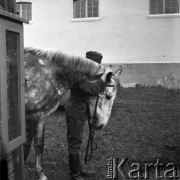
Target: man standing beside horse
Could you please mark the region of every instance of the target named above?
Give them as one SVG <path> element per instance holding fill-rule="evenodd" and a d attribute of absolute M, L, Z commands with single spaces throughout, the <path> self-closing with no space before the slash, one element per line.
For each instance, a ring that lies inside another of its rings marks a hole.
<path fill-rule="evenodd" d="M 44 175 L 42 158 L 44 147 L 44 137 L 46 121 L 51 114 L 58 108 L 60 99 L 65 92 L 69 89 L 71 89 L 71 95 L 66 105 L 67 134 L 68 140 L 69 160 L 71 180 L 82 180 L 82 176 L 89 174 L 82 169 L 79 157 L 79 153 L 82 142 L 84 124 L 87 117 L 88 112 L 90 112 L 92 124 L 93 130 L 89 132 L 94 132 L 94 129 L 100 129 L 105 126 L 108 122 L 111 112 L 114 100 L 115 100 L 120 84 L 119 78 L 122 70 L 120 69 L 114 73 L 110 69 L 99 64 L 102 58 L 102 55 L 90 52 L 91 57 L 87 54 L 86 58 L 66 54 L 58 50 L 58 51 L 45 50 L 36 48 L 25 48 L 24 54 L 25 60 L 25 75 L 26 81 L 25 92 L 26 126 L 26 142 L 24 145 L 24 150 L 25 160 L 28 157 L 32 141 L 34 138 L 34 143 L 36 159 L 36 171 L 40 180 L 47 180 L 45 173 Z M 91 143 L 94 138 L 90 138 L 93 133 L 89 133 L 89 139 Z M 96 63 L 87 59 L 95 59 Z M 88 148 L 89 141 L 88 142 L 87 146 Z"/>
<path fill-rule="evenodd" d="M 82 143 L 84 126 L 90 112 L 89 111 L 88 103 L 89 99 L 92 95 L 94 96 L 98 96 L 105 88 L 107 84 L 106 80 L 102 77 L 97 80 L 97 81 L 93 83 L 89 82 L 85 82 L 80 84 L 74 84 L 71 88 L 70 86 L 70 91 L 71 93 L 67 101 L 65 106 L 66 108 L 66 116 L 67 132 L 68 146 L 69 160 L 70 180 L 83 180 L 83 177 L 93 176 L 95 174 L 94 173 L 83 169 L 80 160 L 79 154 Z M 92 51 L 90 51 L 86 53 L 86 58 L 87 58 L 95 62 L 100 64 L 102 60 L 103 56 L 100 53 Z"/>

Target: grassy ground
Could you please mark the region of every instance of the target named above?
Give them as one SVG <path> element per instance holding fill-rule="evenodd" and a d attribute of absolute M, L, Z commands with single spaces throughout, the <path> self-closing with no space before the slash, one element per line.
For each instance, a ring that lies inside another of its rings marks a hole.
<path fill-rule="evenodd" d="M 102 131 L 96 132 L 95 138 L 99 148 L 94 152 L 92 161 L 85 167 L 95 170 L 98 174 L 90 180 L 103 180 L 107 179 L 107 159 L 112 157 L 121 159 L 124 158 L 128 158 L 125 168 L 127 171 L 131 169 L 131 164 L 136 162 L 142 165 L 145 163 L 155 163 L 158 159 L 166 165 L 171 162 L 175 163 L 177 166 L 179 177 L 180 175 L 180 91 L 169 90 L 158 87 L 154 88 L 138 87 L 137 88 L 121 89 L 115 102 L 110 120 L 107 126 Z M 44 155 L 44 171 L 49 179 L 50 180 L 66 180 L 68 176 L 67 142 L 66 141 L 66 126 L 63 111 L 58 111 L 49 118 L 47 125 Z M 37 178 L 34 168 L 35 161 L 33 148 L 32 147 L 30 156 L 26 164 L 26 180 L 36 180 Z M 85 132 L 85 137 L 82 149 L 85 151 L 86 142 L 88 134 L 88 129 L 86 125 Z M 155 176 L 154 169 L 150 169 L 150 179 L 156 179 Z M 161 170 L 161 176 L 166 169 L 166 168 Z M 120 174 L 118 179 L 124 179 Z M 80 155 L 84 158 L 84 152 Z"/>

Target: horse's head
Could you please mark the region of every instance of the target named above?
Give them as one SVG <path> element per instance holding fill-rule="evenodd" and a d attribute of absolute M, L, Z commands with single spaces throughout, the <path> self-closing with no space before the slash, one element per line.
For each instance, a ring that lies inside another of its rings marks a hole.
<path fill-rule="evenodd" d="M 106 87 L 102 93 L 100 93 L 98 97 L 93 97 L 91 98 L 89 103 L 90 107 L 91 121 L 92 125 L 98 130 L 103 128 L 107 123 L 109 119 L 114 101 L 117 95 L 118 88 L 120 87 L 120 75 L 122 71 L 122 68 L 115 72 L 117 73 L 108 72 L 105 77 L 107 82 L 108 82 Z"/>

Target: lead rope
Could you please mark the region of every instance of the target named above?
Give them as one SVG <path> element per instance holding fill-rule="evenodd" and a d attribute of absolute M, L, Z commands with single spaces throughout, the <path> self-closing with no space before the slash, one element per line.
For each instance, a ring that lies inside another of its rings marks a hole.
<path fill-rule="evenodd" d="M 90 113 L 89 111 L 88 119 L 89 131 L 89 135 L 87 145 L 85 156 L 85 160 L 84 158 L 86 164 L 91 160 L 92 156 L 94 150 L 97 150 L 97 145 L 95 141 L 94 143 L 94 137 L 95 129 L 92 125 L 90 121 L 91 119 Z M 95 117 L 96 112 L 97 108 L 97 107 L 99 96 L 98 96 L 96 100 L 95 108 L 94 112 L 93 119 L 96 120 Z M 89 152 L 89 147 L 90 149 L 90 155 Z M 93 146 L 94 144 L 94 148 Z"/>
<path fill-rule="evenodd" d="M 89 135 L 87 145 L 85 156 L 85 158 L 84 158 L 86 165 L 87 163 L 87 162 L 91 160 L 92 156 L 94 150 L 97 150 L 97 144 L 96 142 L 92 142 L 94 141 L 94 137 L 95 129 L 92 125 L 90 121 L 91 119 L 90 111 L 88 110 L 89 111 L 88 116 L 89 131 Z M 99 94 L 96 99 L 95 110 L 94 109 L 93 119 L 96 123 L 97 120 L 96 115 L 97 107 L 99 98 Z M 114 87 L 114 85 L 105 85 L 108 87 Z M 104 94 L 105 90 L 106 92 L 106 87 L 101 93 L 102 94 Z M 89 147 L 90 149 L 90 155 L 89 152 Z M 94 148 L 93 146 L 94 144 Z"/>

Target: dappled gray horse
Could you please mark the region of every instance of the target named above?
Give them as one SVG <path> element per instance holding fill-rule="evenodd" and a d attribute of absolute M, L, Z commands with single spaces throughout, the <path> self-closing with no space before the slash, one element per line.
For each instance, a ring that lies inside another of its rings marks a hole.
<path fill-rule="evenodd" d="M 110 69 L 109 69 L 88 59 L 80 57 L 67 55 L 59 51 L 54 51 L 37 49 L 33 48 L 26 48 L 24 52 L 25 60 L 25 95 L 26 117 L 26 142 L 24 146 L 24 150 L 25 160 L 27 159 L 33 138 L 36 156 L 36 170 L 39 176 L 40 180 L 45 180 L 48 178 L 43 174 L 42 161 L 42 157 L 44 146 L 44 134 L 45 130 L 46 118 L 51 114 L 58 108 L 60 99 L 64 93 L 68 90 L 70 85 L 87 81 L 96 81 L 99 74 L 103 74 L 102 78 L 106 79 L 106 75 L 110 73 L 110 77 L 109 85 L 99 97 L 97 104 L 96 115 L 97 118 L 94 126 L 98 128 L 106 125 L 110 116 L 111 111 L 112 107 L 119 85 L 119 77 L 121 73 L 121 70 L 118 70 L 114 75 Z M 92 97 L 89 102 L 91 115 L 94 113 L 95 97 Z"/>

